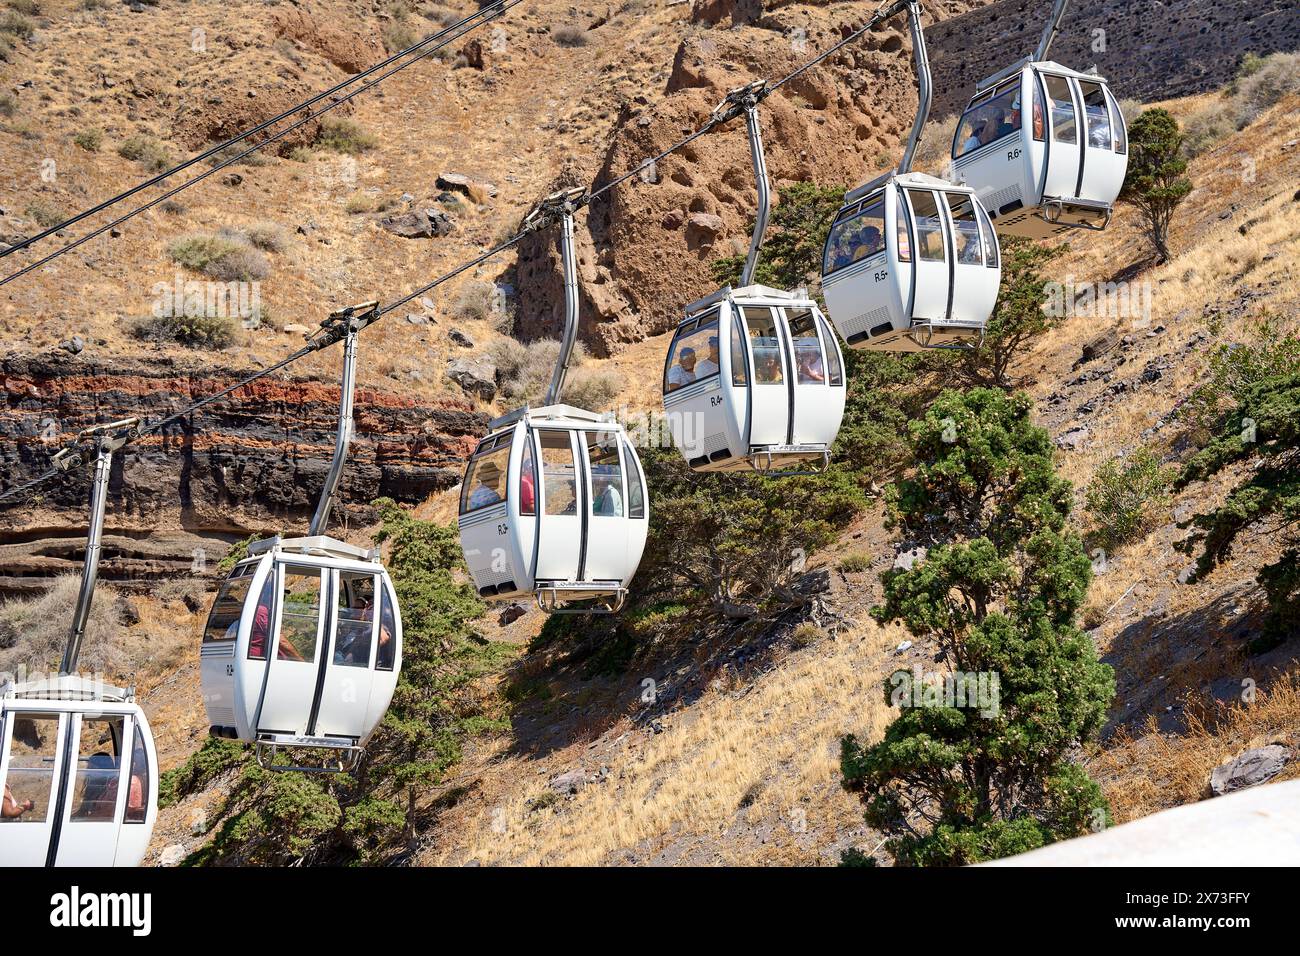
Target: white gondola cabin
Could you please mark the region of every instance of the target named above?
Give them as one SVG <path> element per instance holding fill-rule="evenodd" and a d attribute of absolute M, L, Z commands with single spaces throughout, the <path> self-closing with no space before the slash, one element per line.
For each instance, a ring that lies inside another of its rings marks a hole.
<path fill-rule="evenodd" d="M 1037 238 L 1056 236 L 1076 228 L 1103 229 L 1108 224 L 1127 171 L 1126 125 L 1118 103 L 1101 76 L 1077 72 L 1050 61 L 1024 61 L 982 81 L 957 125 L 952 146 L 953 176 L 974 188 L 1000 233 Z"/>
<path fill-rule="evenodd" d="M 201 652 L 201 684 L 211 735 L 256 743 L 259 758 L 273 762 L 276 749 L 323 748 L 339 753 L 342 766 L 352 765 L 384 715 L 396 687 L 402 659 L 402 622 L 392 583 L 376 553 L 323 535 L 285 540 L 278 537 L 253 543 L 221 587 L 205 627 Z"/>
<path fill-rule="evenodd" d="M 463 553 L 479 595 L 488 600 L 513 599 L 533 594 L 542 610 L 557 611 L 570 602 L 594 600 L 610 611 L 621 608 L 645 547 L 649 517 L 648 495 L 641 463 L 622 426 L 611 418 L 564 405 L 520 409 L 495 420 L 467 464 L 460 499 L 459 529 Z"/>
<path fill-rule="evenodd" d="M 843 359 L 836 339 L 813 300 L 802 290 L 787 292 L 752 284 L 739 289 L 726 288 L 689 306 L 670 346 L 664 370 L 664 408 L 676 445 L 692 468 L 701 471 L 773 470 L 812 461 L 825 465 L 843 416 L 846 390 Z"/>
<path fill-rule="evenodd" d="M 972 190 L 922 173 L 890 173 L 849 192 L 828 236 L 824 252 L 822 288 L 832 322 L 850 347 L 871 350 L 907 351 L 978 343 L 996 301 L 1000 279 L 1000 249 L 987 213 Z"/>
<path fill-rule="evenodd" d="M 0 687 L 0 783 L 3 787 L 3 808 L 0 812 L 0 866 L 137 866 L 144 860 L 156 820 L 158 797 L 158 761 L 147 719 L 132 692 L 73 675 Z"/>

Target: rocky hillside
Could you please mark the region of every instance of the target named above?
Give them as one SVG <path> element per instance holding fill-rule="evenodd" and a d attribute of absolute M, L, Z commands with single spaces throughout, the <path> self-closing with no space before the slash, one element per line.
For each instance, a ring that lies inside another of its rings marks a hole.
<path fill-rule="evenodd" d="M 1107 79 L 1118 96 L 1143 102 L 1191 95 L 1224 85 L 1234 77 L 1241 58 L 1249 51 L 1261 56 L 1300 48 L 1300 25 L 1292 5 L 1283 0 L 1248 2 L 1241 0 L 1071 0 L 1048 57 L 1079 69 L 1094 68 Z M 934 111 L 937 118 L 963 110 L 977 82 L 1014 60 L 1033 53 L 1051 7 L 1049 0 L 999 0 L 937 25 L 926 37 L 931 47 L 935 87 Z"/>
<path fill-rule="evenodd" d="M 240 164 L 0 291 L 0 487 L 39 472 L 50 449 L 86 425 L 136 413 L 153 419 L 281 358 L 331 309 L 370 298 L 392 300 L 512 233 L 531 204 L 557 186 L 609 181 L 699 126 L 726 91 L 757 76 L 777 77 L 863 20 L 875 3 L 762 0 L 634 0 L 616 5 L 526 0 L 498 25 L 399 75 L 345 109 L 350 126 L 306 126 L 264 161 Z M 872 512 L 809 564 L 825 637 L 808 645 L 788 620 L 762 635 L 672 645 L 619 677 L 595 676 L 550 654 L 526 655 L 490 689 L 517 704 L 510 731 L 484 739 L 428 805 L 438 824 L 419 833 L 416 862 L 834 862 L 840 849 L 876 845 L 834 770 L 839 733 L 877 734 L 888 717 L 875 692 L 883 672 L 934 653 L 867 619 L 880 571 L 895 561 L 894 544 Z M 0 52 L 0 241 L 11 241 L 148 175 L 151 161 L 183 157 L 345 77 L 399 43 L 472 11 L 472 3 L 100 3 L 41 0 Z M 1239 336 L 1263 311 L 1295 316 L 1298 131 L 1294 97 L 1195 160 L 1196 191 L 1174 222 L 1175 260 L 1141 275 L 1154 286 L 1149 323 L 1080 316 L 1044 337 L 1019 370 L 1080 494 L 1105 460 L 1144 444 L 1172 462 L 1185 450 L 1170 415 L 1196 382 L 1215 336 Z M 1254 575 L 1273 545 L 1254 539 L 1208 580 L 1186 585 L 1179 522 L 1222 494 L 1213 487 L 1189 490 L 1148 538 L 1114 555 L 1092 589 L 1094 641 L 1121 677 L 1107 745 L 1089 764 L 1123 819 L 1197 798 L 1212 766 L 1262 737 L 1294 740 L 1295 712 L 1282 704 L 1248 719 L 1191 734 L 1186 694 L 1229 700 L 1245 677 L 1269 687 L 1295 671 L 1294 648 L 1246 660 L 1239 647 L 1259 619 Z M 154 586 L 249 533 L 305 523 L 331 453 L 338 351 L 314 356 L 120 456 L 112 483 L 102 577 L 136 590 L 144 624 L 195 638 L 199 615 Z M 374 496 L 417 503 L 420 517 L 449 518 L 461 460 L 490 415 L 509 407 L 491 350 L 509 334 L 528 340 L 555 334 L 561 302 L 553 239 L 538 235 L 364 333 L 354 456 L 345 475 L 339 534 L 366 541 Z M 578 225 L 583 338 L 633 409 L 653 407 L 665 337 L 683 304 L 710 291 L 709 262 L 746 246 L 754 199 L 744 132 L 733 124 L 593 203 Z M 894 21 L 770 98 L 761 112 L 773 180 L 851 186 L 894 164 L 916 102 L 905 28 Z M 1300 47 L 1284 4 L 1181 4 L 1164 16 L 1137 4 L 1077 4 L 1052 55 L 1077 67 L 1097 64 L 1125 96 L 1153 100 L 1204 92 L 1231 76 L 1242 54 Z M 961 107 L 971 82 L 1034 41 L 1047 2 L 927 2 L 937 116 Z M 192 348 L 136 335 L 166 286 L 214 276 L 189 255 L 195 238 L 229 242 L 262 305 L 222 348 Z M 84 528 L 84 481 L 69 480 L 0 515 L 0 590 L 12 595 L 77 565 Z M 194 660 L 159 667 L 142 683 L 166 767 L 175 765 L 203 742 L 202 712 Z M 1053 268 L 1082 282 L 1133 278 L 1148 262 L 1134 212 L 1123 208 L 1105 238 L 1079 241 Z M 219 789 L 167 812 L 154 849 L 195 849 L 191 813 L 220 799 Z M 483 632 L 524 645 L 541 629 L 539 614 L 483 618 Z M 1106 58 L 1089 55 L 1093 27 L 1108 29 Z M 660 688 L 652 706 L 640 697 L 647 676 Z M 1204 96 L 1169 104 L 1189 116 Z"/>
<path fill-rule="evenodd" d="M 283 523 L 287 527 L 312 511 L 333 451 L 339 396 L 338 385 L 302 376 L 264 379 L 162 431 L 142 439 L 114 459 L 101 579 L 139 589 L 202 565 L 193 558 L 197 549 L 210 553 L 213 566 L 230 542 Z M 102 356 L 94 349 L 74 357 L 60 350 L 4 359 L 0 364 L 7 400 L 0 414 L 4 469 L 15 476 L 44 470 L 50 450 L 75 431 L 129 412 L 147 421 L 164 417 L 177 407 L 227 387 L 242 377 L 234 369 L 171 358 L 150 360 Z M 431 490 L 459 482 L 463 460 L 487 421 L 466 399 L 432 399 L 361 388 L 357 397 L 356 440 L 342 483 L 342 494 L 354 504 L 340 515 L 342 524 L 369 523 L 367 503 L 382 495 L 406 502 L 421 502 Z M 19 591 L 42 586 L 49 577 L 79 569 L 84 548 L 84 520 L 62 529 L 60 515 L 84 508 L 85 478 L 71 475 L 40 489 L 29 504 L 9 510 L 6 530 L 0 533 L 0 590 Z"/>
<path fill-rule="evenodd" d="M 514 231 L 523 212 L 556 184 L 608 180 L 700 124 L 725 92 L 757 75 L 781 75 L 866 17 L 867 4 L 634 4 L 586 10 L 544 2 L 521 4 L 496 25 L 403 72 L 340 110 L 355 127 L 343 141 L 310 122 L 251 162 L 238 164 L 5 288 L 0 317 L 12 350 L 5 365 L 0 484 L 40 471 L 49 450 L 89 423 L 137 414 L 155 418 L 288 353 L 328 310 L 368 298 L 392 299 Z M 0 180 L 0 238 L 14 242 L 173 161 L 265 119 L 380 56 L 384 48 L 471 13 L 469 5 L 187 5 L 187 28 L 145 48 L 167 6 L 77 6 L 46 0 L 7 54 Z M 415 501 L 456 481 L 455 460 L 496 402 L 495 365 L 482 353 L 506 331 L 527 338 L 554 333 L 560 309 L 558 258 L 551 236 L 540 236 L 368 331 L 362 344 L 357 455 L 345 481 L 345 515 L 365 525 L 364 503 L 377 493 Z M 143 541 L 134 573 L 111 559 L 105 576 L 126 580 L 186 566 L 196 546 L 219 555 L 234 536 L 305 520 L 328 460 L 336 353 L 323 353 L 295 367 L 319 389 L 311 394 L 290 381 L 262 386 L 203 412 L 180 433 L 128 453 L 123 473 L 144 487 L 113 483 L 109 529 Z M 602 357 L 671 326 L 682 304 L 709 290 L 708 261 L 744 244 L 754 198 L 743 131 L 736 123 L 591 206 L 579 236 L 584 339 Z M 775 181 L 823 178 L 848 184 L 892 163 L 915 99 L 905 26 L 894 21 L 771 98 L 763 113 Z M 218 353 L 140 338 L 132 331 L 179 287 L 213 278 L 247 277 L 259 303 Z M 62 567 L 82 524 L 79 481 L 71 480 L 26 509 L 11 509 L 3 516 L 6 584 L 15 590 Z M 232 240 L 235 258 L 197 263 L 178 243 Z M 108 220 L 101 215 L 39 245 L 45 253 Z M 929 8 L 935 18 L 961 13 L 972 4 L 955 0 Z M 28 249 L 3 261 L 16 267 L 37 257 Z"/>

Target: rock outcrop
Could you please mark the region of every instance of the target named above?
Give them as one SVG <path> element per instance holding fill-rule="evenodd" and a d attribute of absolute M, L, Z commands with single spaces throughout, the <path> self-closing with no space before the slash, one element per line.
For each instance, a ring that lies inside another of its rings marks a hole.
<path fill-rule="evenodd" d="M 114 458 L 106 523 L 107 551 L 101 577 L 143 581 L 193 565 L 198 548 L 215 563 L 231 542 L 254 532 L 300 531 L 310 516 L 332 456 L 339 390 L 337 383 L 274 376 L 251 385 L 166 428 L 161 434 L 144 437 Z M 47 469 L 50 454 L 88 425 L 135 415 L 151 422 L 235 382 L 250 370 L 168 360 L 133 361 L 54 352 L 0 360 L 0 486 L 9 487 Z M 486 426 L 486 416 L 458 399 L 428 405 L 411 398 L 360 388 L 357 393 L 354 438 L 334 522 L 336 530 L 371 520 L 370 502 L 380 495 L 412 503 L 459 481 L 464 458 Z M 77 570 L 85 532 L 86 472 L 47 482 L 32 499 L 0 512 L 0 590 L 23 590 L 52 575 Z"/>

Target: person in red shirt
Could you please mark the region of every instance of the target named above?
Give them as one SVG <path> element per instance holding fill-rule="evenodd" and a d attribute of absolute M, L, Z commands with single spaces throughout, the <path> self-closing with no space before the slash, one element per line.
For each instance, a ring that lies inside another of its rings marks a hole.
<path fill-rule="evenodd" d="M 250 657 L 257 659 L 266 659 L 266 645 L 270 627 L 269 614 L 269 606 L 260 602 L 256 609 L 252 628 L 250 634 Z"/>
<path fill-rule="evenodd" d="M 531 467 L 526 467 L 521 476 L 520 487 L 520 514 L 535 514 L 535 494 L 534 479 Z"/>

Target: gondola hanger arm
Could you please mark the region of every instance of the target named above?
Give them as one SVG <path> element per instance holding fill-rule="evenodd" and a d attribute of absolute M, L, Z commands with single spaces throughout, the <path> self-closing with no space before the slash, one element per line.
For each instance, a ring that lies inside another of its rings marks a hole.
<path fill-rule="evenodd" d="M 98 451 L 115 452 L 138 437 L 140 433 L 138 417 L 131 417 L 113 422 L 96 425 L 82 430 L 74 441 L 54 454 L 51 459 L 52 466 L 60 472 L 66 473 L 79 468 L 93 461 Z"/>
<path fill-rule="evenodd" d="M 529 234 L 541 231 L 560 222 L 566 214 L 571 215 L 590 202 L 590 194 L 586 187 L 573 187 L 560 190 L 546 197 L 531 211 L 525 216 L 520 229 L 520 234 Z"/>
<path fill-rule="evenodd" d="M 328 347 L 343 339 L 350 333 L 358 333 L 382 317 L 379 300 L 370 300 L 337 310 L 320 322 L 320 330 L 310 335 L 307 339 L 308 345 L 317 350 Z"/>

